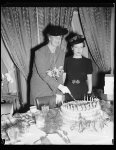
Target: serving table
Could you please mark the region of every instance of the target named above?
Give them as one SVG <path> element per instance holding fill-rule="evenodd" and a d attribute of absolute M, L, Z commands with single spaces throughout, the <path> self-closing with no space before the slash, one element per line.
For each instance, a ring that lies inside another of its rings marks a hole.
<path fill-rule="evenodd" d="M 2 122 L 2 128 L 1 126 L 2 135 L 2 139 L 5 139 L 5 144 L 8 145 L 41 145 L 50 144 L 50 145 L 54 144 L 67 145 L 67 144 L 72 145 L 104 145 L 104 144 L 108 145 L 112 145 L 113 143 L 113 138 L 114 140 L 113 133 L 113 106 L 106 102 L 101 100 L 101 107 L 104 112 L 107 113 L 108 117 L 105 122 L 104 125 L 102 123 L 102 127 L 97 130 L 91 126 L 91 128 L 87 127 L 82 130 L 78 128 L 76 123 L 71 124 L 71 125 L 64 123 L 62 117 L 60 113 L 60 108 L 56 108 L 52 109 L 49 110 L 48 113 L 43 115 L 44 119 L 44 126 L 38 127 L 37 122 L 36 124 L 35 118 L 33 114 L 31 114 L 30 110 L 25 113 L 15 113 L 13 117 L 9 116 L 10 119 L 11 117 L 11 121 L 9 118 L 9 124 L 13 124 L 12 125 L 8 125 L 8 119 L 4 119 L 7 120 L 7 125 Z M 12 120 L 14 119 L 15 121 Z M 13 122 L 15 123 L 10 123 Z"/>

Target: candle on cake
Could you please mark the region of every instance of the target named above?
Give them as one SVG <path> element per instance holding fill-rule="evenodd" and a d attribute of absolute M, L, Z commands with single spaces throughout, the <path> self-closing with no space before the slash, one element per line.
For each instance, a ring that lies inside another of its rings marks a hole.
<path fill-rule="evenodd" d="M 90 97 L 90 101 L 92 101 L 92 97 Z"/>
<path fill-rule="evenodd" d="M 92 102 L 94 100 L 92 96 Z"/>
<path fill-rule="evenodd" d="M 84 97 L 84 102 L 86 99 L 85 98 L 85 94 Z"/>
<path fill-rule="evenodd" d="M 88 94 L 87 96 L 87 102 L 88 100 Z"/>

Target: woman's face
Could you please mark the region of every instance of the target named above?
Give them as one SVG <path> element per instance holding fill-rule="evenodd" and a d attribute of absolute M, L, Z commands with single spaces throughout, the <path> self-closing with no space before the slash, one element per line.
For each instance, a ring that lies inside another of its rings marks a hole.
<path fill-rule="evenodd" d="M 60 46 L 61 42 L 62 36 L 49 36 L 49 41 L 53 47 L 55 47 Z"/>
<path fill-rule="evenodd" d="M 73 45 L 72 49 L 74 54 L 72 55 L 77 56 L 82 56 L 83 48 L 83 43 L 81 43 Z"/>

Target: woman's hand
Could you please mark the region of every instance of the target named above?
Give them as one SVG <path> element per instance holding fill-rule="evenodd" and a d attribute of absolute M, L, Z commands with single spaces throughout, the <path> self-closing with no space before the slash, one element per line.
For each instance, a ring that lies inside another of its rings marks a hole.
<path fill-rule="evenodd" d="M 88 91 L 87 94 L 91 94 L 91 91 Z"/>
<path fill-rule="evenodd" d="M 56 104 L 62 103 L 62 105 L 64 100 L 63 95 L 57 94 L 56 94 Z"/>
<path fill-rule="evenodd" d="M 59 90 L 62 91 L 63 94 L 67 93 L 71 94 L 71 93 L 67 86 L 63 86 L 61 83 L 58 87 Z"/>

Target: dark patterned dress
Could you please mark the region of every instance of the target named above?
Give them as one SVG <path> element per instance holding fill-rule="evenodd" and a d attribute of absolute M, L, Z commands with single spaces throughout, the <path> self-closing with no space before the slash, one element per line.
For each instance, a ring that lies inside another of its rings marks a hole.
<path fill-rule="evenodd" d="M 92 63 L 90 59 L 84 57 L 76 59 L 76 58 L 71 57 L 67 57 L 65 60 L 64 67 L 64 71 L 66 74 L 66 80 L 65 85 L 68 87 L 75 99 L 80 100 L 84 99 L 84 95 L 87 94 L 88 89 L 87 82 L 87 74 L 92 74 L 93 69 L 92 67 Z M 72 100 L 72 99 L 69 94 L 65 94 L 65 98 L 67 102 L 68 101 Z"/>

